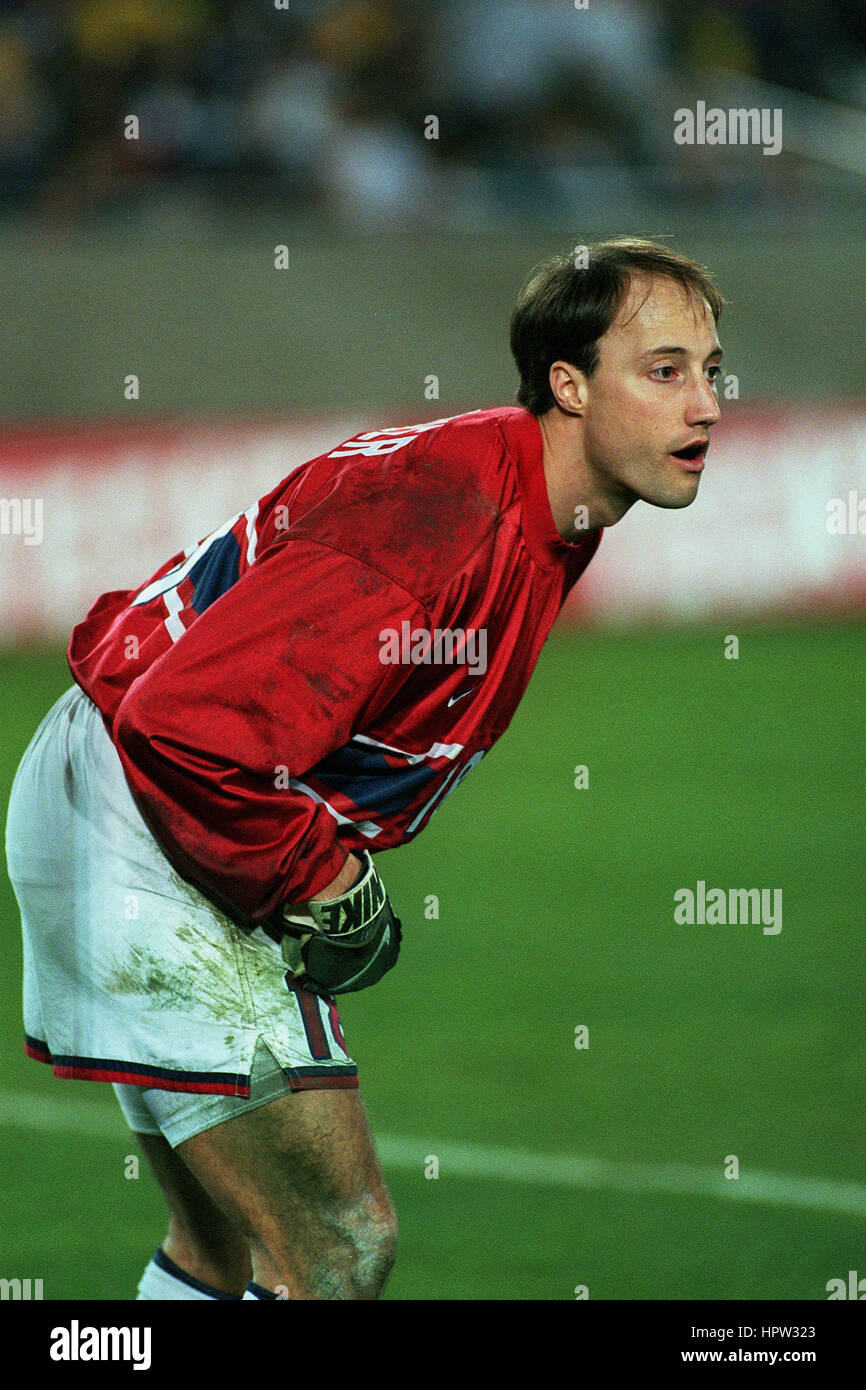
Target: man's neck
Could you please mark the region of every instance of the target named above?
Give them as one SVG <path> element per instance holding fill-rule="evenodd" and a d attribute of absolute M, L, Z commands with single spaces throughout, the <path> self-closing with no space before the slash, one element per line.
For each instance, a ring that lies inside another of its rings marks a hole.
<path fill-rule="evenodd" d="M 557 530 L 564 540 L 574 543 L 589 531 L 615 524 L 638 499 L 634 493 L 598 476 L 587 462 L 582 445 L 579 419 L 554 408 L 538 418 L 543 440 L 543 470 L 553 519 Z"/>

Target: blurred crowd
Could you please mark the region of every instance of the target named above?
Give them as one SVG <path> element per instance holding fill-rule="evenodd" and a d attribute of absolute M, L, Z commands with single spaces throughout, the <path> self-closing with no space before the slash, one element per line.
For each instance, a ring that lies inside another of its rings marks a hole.
<path fill-rule="evenodd" d="M 74 220 L 172 192 L 238 206 L 273 199 L 297 212 L 374 224 L 433 225 L 485 215 L 548 215 L 582 200 L 707 188 L 730 197 L 751 197 L 750 179 L 768 179 L 771 162 L 684 149 L 673 142 L 671 110 L 710 93 L 711 69 L 723 69 L 852 107 L 866 105 L 866 4 L 859 0 L 720 0 L 587 0 L 585 9 L 568 0 L 96 0 L 0 0 L 0 211 Z"/>

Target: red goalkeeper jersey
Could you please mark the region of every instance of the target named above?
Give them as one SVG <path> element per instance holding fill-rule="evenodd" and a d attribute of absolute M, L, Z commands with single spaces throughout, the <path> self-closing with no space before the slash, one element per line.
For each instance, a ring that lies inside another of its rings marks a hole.
<path fill-rule="evenodd" d="M 331 883 L 351 850 L 392 848 L 411 839 L 508 726 L 564 599 L 597 550 L 600 530 L 567 544 L 554 527 L 542 466 L 542 437 L 536 418 L 520 408 L 501 408 L 419 425 L 363 433 L 293 470 L 274 490 L 189 550 L 174 556 L 139 590 L 105 593 L 72 633 L 68 655 L 73 676 L 102 712 L 139 808 L 175 868 L 243 923 L 268 918 L 283 901 L 302 902 Z"/>

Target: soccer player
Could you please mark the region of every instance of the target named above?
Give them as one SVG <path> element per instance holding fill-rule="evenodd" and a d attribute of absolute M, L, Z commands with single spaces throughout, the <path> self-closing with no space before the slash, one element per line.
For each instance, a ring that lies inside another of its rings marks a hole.
<path fill-rule="evenodd" d="M 718 400 L 720 294 L 703 268 L 660 244 L 621 238 L 591 246 L 586 266 L 555 256 L 532 275 L 513 312 L 510 342 L 520 375 L 519 404 L 417 425 L 364 432 L 295 469 L 266 495 L 134 590 L 104 594 L 72 633 L 68 656 L 75 683 L 46 716 L 18 769 L 10 804 L 6 853 L 23 920 L 25 1049 L 60 1075 L 111 1082 L 168 1201 L 169 1227 L 139 1285 L 139 1299 L 376 1298 L 395 1259 L 396 1219 L 368 1127 L 336 1002 L 341 993 L 373 986 L 397 961 L 402 931 L 374 862 L 376 853 L 408 842 L 507 728 L 563 601 L 596 552 L 602 532 L 639 500 L 667 509 L 688 506 L 697 492 Z"/>

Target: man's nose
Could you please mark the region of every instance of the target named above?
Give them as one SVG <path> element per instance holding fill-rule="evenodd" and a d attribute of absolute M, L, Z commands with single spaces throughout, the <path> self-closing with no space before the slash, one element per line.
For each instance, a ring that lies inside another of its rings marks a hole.
<path fill-rule="evenodd" d="M 696 382 L 695 389 L 689 403 L 689 409 L 686 420 L 689 425 L 703 424 L 708 426 L 719 420 L 721 415 L 721 410 L 716 392 L 706 377 L 702 376 L 700 382 Z"/>

